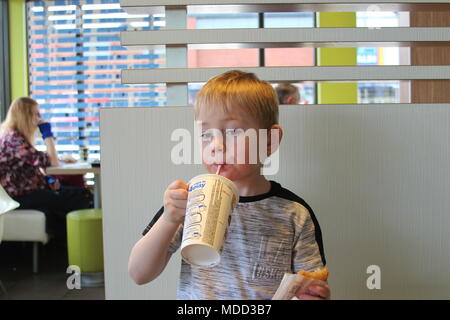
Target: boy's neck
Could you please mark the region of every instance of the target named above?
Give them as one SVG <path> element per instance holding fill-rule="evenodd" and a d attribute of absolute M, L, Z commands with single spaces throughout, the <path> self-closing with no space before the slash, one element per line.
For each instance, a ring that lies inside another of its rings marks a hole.
<path fill-rule="evenodd" d="M 244 180 L 235 180 L 233 181 L 239 190 L 239 196 L 254 196 L 263 194 L 269 192 L 271 187 L 271 183 L 262 175 L 258 175 L 256 176 L 250 177 Z"/>

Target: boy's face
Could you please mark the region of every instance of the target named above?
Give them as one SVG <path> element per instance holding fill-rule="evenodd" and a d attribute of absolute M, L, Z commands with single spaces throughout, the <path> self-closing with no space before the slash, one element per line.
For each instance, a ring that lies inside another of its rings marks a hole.
<path fill-rule="evenodd" d="M 264 137 L 264 132 L 261 134 L 259 130 L 261 127 L 257 121 L 249 115 L 242 112 L 238 112 L 226 113 L 218 107 L 213 111 L 205 111 L 203 107 L 200 111 L 196 119 L 198 124 L 200 124 L 202 157 L 202 162 L 205 168 L 211 173 L 216 173 L 218 167 L 221 165 L 220 174 L 225 177 L 233 181 L 246 179 L 260 174 L 261 162 L 259 155 L 259 144 L 262 140 L 261 148 L 264 148 L 263 152 L 267 152 L 267 144 Z"/>

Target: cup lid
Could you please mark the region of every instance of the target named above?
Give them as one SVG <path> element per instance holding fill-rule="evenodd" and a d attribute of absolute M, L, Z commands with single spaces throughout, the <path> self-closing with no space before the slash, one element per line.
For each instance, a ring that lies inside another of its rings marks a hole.
<path fill-rule="evenodd" d="M 217 265 L 220 261 L 220 255 L 217 250 L 210 246 L 206 244 L 191 244 L 181 249 L 181 254 L 183 259 L 188 263 L 197 266 L 205 267 L 209 267 Z"/>

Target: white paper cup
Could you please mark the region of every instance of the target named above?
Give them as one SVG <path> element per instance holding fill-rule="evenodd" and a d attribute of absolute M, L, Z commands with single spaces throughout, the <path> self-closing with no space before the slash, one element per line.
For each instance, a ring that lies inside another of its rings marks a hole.
<path fill-rule="evenodd" d="M 232 181 L 222 176 L 214 174 L 203 174 L 192 178 L 189 182 L 189 190 L 181 249 L 182 258 L 188 263 L 198 266 L 212 266 L 217 265 L 220 261 L 221 252 L 229 222 L 230 215 L 239 200 L 239 193 L 237 188 Z"/>

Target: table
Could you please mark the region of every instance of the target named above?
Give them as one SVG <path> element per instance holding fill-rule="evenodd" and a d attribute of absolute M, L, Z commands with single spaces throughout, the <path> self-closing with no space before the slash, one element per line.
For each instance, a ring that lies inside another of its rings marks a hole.
<path fill-rule="evenodd" d="M 101 173 L 100 167 L 92 167 L 91 163 L 83 162 L 79 162 L 75 163 L 61 163 L 61 165 L 56 167 L 46 167 L 46 174 L 57 175 L 77 175 L 89 173 L 94 173 L 94 208 L 101 208 L 101 186 L 100 171 Z"/>

